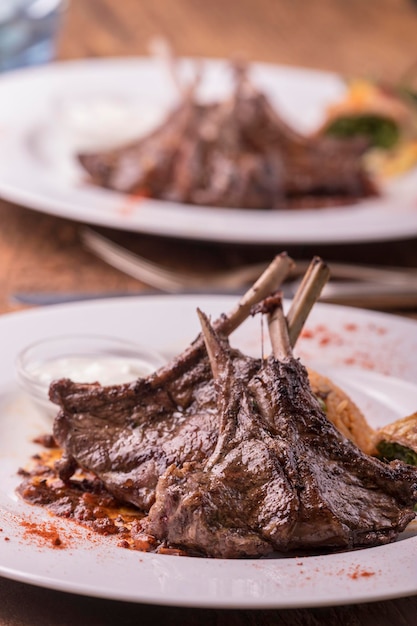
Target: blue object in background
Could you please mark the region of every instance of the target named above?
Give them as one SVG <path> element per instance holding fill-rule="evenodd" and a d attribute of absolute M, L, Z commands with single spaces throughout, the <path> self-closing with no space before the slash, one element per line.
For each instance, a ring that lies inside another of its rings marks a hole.
<path fill-rule="evenodd" d="M 62 15 L 67 6 L 67 0 L 0 0 L 0 71 L 8 70 L 30 65 L 45 63 L 52 60 L 55 56 L 56 38 L 58 33 Z"/>

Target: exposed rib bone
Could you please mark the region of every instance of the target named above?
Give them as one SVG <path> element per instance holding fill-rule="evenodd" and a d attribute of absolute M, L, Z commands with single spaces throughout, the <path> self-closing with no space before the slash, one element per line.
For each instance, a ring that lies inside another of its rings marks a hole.
<path fill-rule="evenodd" d="M 241 299 L 238 304 L 225 319 L 223 318 L 214 323 L 215 330 L 225 336 L 227 336 L 237 328 L 248 316 L 253 305 L 260 301 L 278 288 L 289 273 L 295 266 L 294 261 L 284 252 L 276 256 L 260 277 Z"/>
<path fill-rule="evenodd" d="M 241 299 L 228 315 L 223 315 L 213 323 L 214 330 L 223 337 L 229 336 L 234 330 L 240 326 L 249 315 L 253 306 L 277 289 L 294 266 L 294 261 L 284 252 L 276 256 L 260 277 Z M 153 386 L 158 385 L 161 379 L 173 378 L 186 369 L 193 360 L 199 358 L 204 349 L 204 342 L 201 332 L 193 343 L 176 359 L 150 376 L 149 381 Z"/>
<path fill-rule="evenodd" d="M 167 68 L 170 77 L 176 88 L 181 96 L 185 96 L 186 89 L 181 80 L 178 71 L 178 60 L 174 52 L 170 42 L 166 37 L 158 36 L 150 40 L 149 49 L 150 54 L 157 60 L 162 62 L 163 66 Z"/>
<path fill-rule="evenodd" d="M 318 298 L 330 275 L 330 271 L 328 267 L 320 257 L 314 257 L 308 268 L 298 289 L 294 297 L 290 308 L 286 317 L 289 331 L 290 346 L 294 346 L 312 307 Z"/>
<path fill-rule="evenodd" d="M 277 301 L 277 305 L 268 315 L 268 326 L 273 355 L 277 360 L 284 360 L 292 355 L 292 348 L 289 336 L 289 331 L 282 307 L 282 302 Z"/>
<path fill-rule="evenodd" d="M 218 461 L 221 455 L 224 444 L 224 440 L 228 432 L 230 437 L 236 428 L 233 412 L 222 410 L 225 399 L 221 397 L 220 389 L 224 389 L 227 398 L 230 394 L 235 397 L 235 404 L 240 404 L 244 392 L 242 388 L 241 393 L 237 390 L 242 383 L 229 386 L 226 381 L 234 378 L 232 361 L 228 352 L 222 345 L 217 334 L 210 323 L 209 319 L 203 312 L 198 309 L 198 313 L 202 329 L 202 333 L 204 340 L 209 360 L 214 382 L 217 389 L 220 418 L 218 423 L 219 435 L 215 448 L 205 464 L 205 471 L 209 471 Z"/>
<path fill-rule="evenodd" d="M 276 359 L 283 360 L 292 356 L 292 350 L 311 309 L 318 298 L 324 285 L 327 281 L 330 273 L 326 264 L 318 257 L 314 257 L 307 270 L 293 300 L 286 319 L 282 307 L 282 300 L 278 294 L 268 299 L 268 328 L 273 354 Z"/>
<path fill-rule="evenodd" d="M 219 350 L 219 343 L 218 339 L 215 335 L 213 328 L 209 322 L 207 315 L 198 308 L 197 307 L 197 311 L 202 329 L 202 333 L 207 351 L 214 380 L 219 377 L 219 372 L 217 354 Z"/>

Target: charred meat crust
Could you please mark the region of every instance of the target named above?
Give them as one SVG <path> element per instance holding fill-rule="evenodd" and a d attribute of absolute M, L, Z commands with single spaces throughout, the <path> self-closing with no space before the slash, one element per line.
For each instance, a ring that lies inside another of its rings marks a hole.
<path fill-rule="evenodd" d="M 274 551 L 347 549 L 378 545 L 394 540 L 413 518 L 417 494 L 417 469 L 398 461 L 388 464 L 365 454 L 330 422 L 310 386 L 306 369 L 293 355 L 287 320 L 284 316 L 279 295 L 267 301 L 268 326 L 273 353 L 268 359 L 254 359 L 231 348 L 224 330 L 237 327 L 225 316 L 212 326 L 207 317 L 199 310 L 202 333 L 193 344 L 171 363 L 148 377 L 129 384 L 103 387 L 97 384 L 77 384 L 65 379 L 51 383 L 50 398 L 62 408 L 54 423 L 54 438 L 65 452 L 59 474 L 68 482 L 76 466 L 94 473 L 115 498 L 136 506 L 149 515 L 141 522 L 144 531 L 169 546 L 208 556 L 231 558 L 263 555 Z M 298 313 L 305 320 L 305 310 Z"/>
<path fill-rule="evenodd" d="M 266 554 L 274 550 L 285 551 L 297 549 L 335 549 L 370 546 L 392 541 L 414 516 L 413 505 L 416 500 L 417 471 L 399 462 L 385 464 L 364 454 L 335 429 L 323 413 L 309 386 L 306 370 L 295 358 L 283 363 L 272 358 L 264 363 L 233 350 L 228 357 L 227 374 L 213 382 L 208 357 L 204 358 L 186 373 L 186 377 L 170 380 L 170 385 L 153 388 L 144 382 L 109 389 L 60 381 L 53 383 L 52 392 L 64 408 L 56 420 L 54 434 L 68 456 L 97 474 L 112 494 L 149 512 L 146 530 L 169 544 L 212 556 L 234 557 Z M 225 447 L 222 462 L 219 456 L 220 439 Z M 181 388 L 190 386 L 194 391 L 186 395 Z M 164 398 L 163 411 L 158 401 Z"/>
<path fill-rule="evenodd" d="M 131 503 L 146 511 L 153 503 L 156 484 L 159 477 L 169 465 L 202 460 L 213 450 L 218 434 L 218 421 L 216 407 L 216 398 L 208 357 L 196 361 L 178 377 L 164 371 L 161 377 L 153 377 L 130 384 L 104 388 L 99 385 L 80 385 L 65 379 L 51 383 L 50 398 L 62 408 L 54 423 L 54 438 L 64 450 L 68 459 L 76 459 L 79 465 L 94 472 L 114 496 Z M 236 377 L 247 378 L 259 365 L 258 361 L 249 359 L 235 350 L 234 355 L 234 368 Z M 176 375 L 181 368 L 177 362 L 174 370 Z M 69 478 L 67 472 L 60 477 Z"/>
<path fill-rule="evenodd" d="M 316 134 L 308 137 L 300 135 L 283 122 L 264 95 L 255 90 L 249 82 L 245 72 L 241 72 L 231 98 L 222 102 L 206 104 L 197 103 L 192 90 L 158 129 L 139 140 L 110 151 L 80 154 L 78 159 L 95 184 L 122 192 L 142 195 L 158 199 L 198 205 L 234 208 L 265 209 L 317 207 L 351 203 L 368 196 L 377 195 L 376 186 L 363 167 L 361 157 L 368 145 L 363 139 L 337 139 Z"/>
<path fill-rule="evenodd" d="M 310 389 L 306 369 L 294 358 L 281 362 L 271 357 L 246 385 L 234 378 L 231 360 L 222 366 L 222 375 L 217 379 L 220 432 L 215 450 L 203 464 L 188 464 L 180 468 L 172 466 L 161 476 L 156 489 L 156 500 L 145 522 L 146 530 L 160 539 L 166 539 L 168 543 L 215 557 L 233 558 L 277 551 L 356 548 L 387 543 L 395 538 L 414 517 L 413 506 L 417 496 L 417 470 L 400 463 L 385 464 L 364 454 L 334 428 L 325 416 Z"/>

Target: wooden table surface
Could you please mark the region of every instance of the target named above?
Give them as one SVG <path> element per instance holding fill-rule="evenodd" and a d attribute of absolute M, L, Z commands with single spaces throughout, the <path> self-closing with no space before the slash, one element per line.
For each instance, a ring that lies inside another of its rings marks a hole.
<path fill-rule="evenodd" d="M 250 59 L 331 70 L 347 75 L 380 74 L 395 81 L 417 58 L 417 4 L 409 0 L 290 0 L 209 0 L 71 0 L 59 41 L 58 59 L 146 54 L 150 37 L 161 34 L 169 36 L 179 54 L 227 57 L 241 51 Z M 417 597 L 352 606 L 278 611 L 235 611 L 183 609 L 129 604 L 68 595 L 0 578 L 0 624 L 11 626 L 94 624 L 98 626 L 114 624 L 221 625 L 226 624 L 240 626 L 275 624 L 290 625 L 410 625 L 416 622 Z M 10 313 L 23 307 L 12 299 L 14 293 L 24 291 L 77 291 L 81 292 L 136 291 L 147 287 L 109 267 L 82 248 L 79 237 L 79 224 L 43 214 L 0 200 L 0 313 Z M 232 265 L 246 260 L 269 259 L 277 250 L 272 247 L 225 245 L 160 239 L 156 237 L 101 229 L 122 243 L 158 259 L 173 262 L 182 267 L 199 265 L 202 272 L 211 266 Z M 417 239 L 412 238 L 403 241 L 339 246 L 293 246 L 286 249 L 296 257 L 308 258 L 313 254 L 320 254 L 327 260 L 385 263 L 417 267 Z M 397 313 L 417 316 L 417 309 Z"/>

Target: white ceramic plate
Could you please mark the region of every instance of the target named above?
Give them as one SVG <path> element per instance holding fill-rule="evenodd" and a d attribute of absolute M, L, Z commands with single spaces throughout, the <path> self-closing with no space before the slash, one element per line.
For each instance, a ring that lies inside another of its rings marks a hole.
<path fill-rule="evenodd" d="M 35 410 L 17 388 L 14 379 L 14 362 L 17 352 L 29 342 L 63 333 L 84 332 L 116 334 L 123 338 L 131 338 L 168 355 L 178 353 L 198 332 L 196 306 L 213 316 L 233 308 L 234 298 L 217 296 L 145 297 L 58 306 L 0 317 L 0 344 L 3 348 L 0 363 L 0 575 L 41 586 L 81 594 L 121 600 L 183 606 L 242 608 L 299 607 L 361 602 L 415 594 L 417 589 L 417 530 L 414 521 L 400 540 L 390 545 L 339 554 L 298 558 L 247 560 L 220 560 L 148 554 L 118 548 L 113 538 L 100 538 L 70 522 L 52 517 L 43 510 L 20 501 L 14 493 L 19 480 L 16 472 L 38 448 L 32 442 L 33 436 L 50 431 L 51 423 Z M 330 305 L 316 305 L 297 349 L 304 361 L 330 373 L 347 390 L 363 409 L 372 425 L 386 423 L 417 409 L 417 361 L 417 323 L 400 318 Z M 232 343 L 254 355 L 260 355 L 260 321 L 252 318 L 234 333 Z M 52 537 L 58 531 L 64 547 L 52 547 Z"/>
<path fill-rule="evenodd" d="M 153 60 L 132 58 L 92 60 L 52 64 L 48 66 L 5 74 L 0 79 L 0 196 L 37 210 L 84 222 L 127 230 L 192 239 L 255 244 L 338 243 L 399 239 L 417 235 L 417 171 L 407 175 L 384 187 L 382 197 L 362 202 L 354 206 L 292 211 L 259 211 L 198 207 L 153 200 L 131 200 L 127 196 L 90 185 L 74 157 L 77 150 L 113 144 L 119 140 L 139 135 L 156 123 L 172 105 L 177 96 L 166 72 Z M 340 97 L 345 88 L 340 78 L 331 73 L 254 63 L 252 73 L 254 82 L 265 91 L 288 122 L 302 132 L 316 129 L 322 120 L 326 106 Z M 201 94 L 203 98 L 220 98 L 230 90 L 230 71 L 224 61 L 207 60 L 205 79 Z M 184 74 L 190 73 L 190 62 L 184 61 Z"/>

